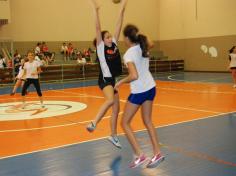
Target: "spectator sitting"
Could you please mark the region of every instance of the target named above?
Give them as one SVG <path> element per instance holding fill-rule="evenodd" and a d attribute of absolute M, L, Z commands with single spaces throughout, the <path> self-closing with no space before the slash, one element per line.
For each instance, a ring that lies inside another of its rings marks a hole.
<path fill-rule="evenodd" d="M 14 55 L 14 62 L 15 74 L 17 75 L 18 74 L 21 61 L 21 56 L 18 52 L 17 49 Z"/>
<path fill-rule="evenodd" d="M 91 61 L 91 57 L 90 59 L 91 54 L 90 50 L 86 49 L 84 49 L 84 55 L 87 61 Z"/>
<path fill-rule="evenodd" d="M 54 60 L 55 53 L 53 53 L 49 52 L 48 46 L 47 46 L 45 42 L 42 42 L 42 51 L 44 55 L 45 58 L 46 56 L 46 61 L 47 59 L 48 63 L 52 63 Z"/>
<path fill-rule="evenodd" d="M 71 60 L 72 56 L 74 49 L 72 43 L 69 43 L 68 46 L 68 55 Z"/>
<path fill-rule="evenodd" d="M 9 68 L 13 68 L 12 58 L 11 60 L 10 58 L 7 62 L 7 67 Z"/>
<path fill-rule="evenodd" d="M 39 42 L 38 42 L 36 47 L 35 48 L 34 53 L 35 51 L 35 55 L 41 57 L 39 58 L 43 58 L 42 48 L 42 44 Z"/>
<path fill-rule="evenodd" d="M 7 67 L 6 60 L 1 54 L 0 56 L 0 69 L 3 69 Z"/>
<path fill-rule="evenodd" d="M 86 59 L 83 57 L 82 56 L 81 52 L 78 52 L 77 55 L 77 63 L 80 64 L 86 64 Z"/>
<path fill-rule="evenodd" d="M 42 61 L 44 58 L 44 56 L 41 60 L 39 56 L 35 55 L 35 60 L 39 62 L 41 65 L 42 66 L 43 65 Z"/>
<path fill-rule="evenodd" d="M 16 57 L 21 59 L 21 56 L 18 52 L 18 50 L 16 50 L 14 56 L 15 59 Z"/>
<path fill-rule="evenodd" d="M 95 51 L 93 49 L 89 47 L 88 50 L 90 53 L 95 53 Z"/>
<path fill-rule="evenodd" d="M 48 66 L 49 64 L 47 59 L 45 58 L 44 58 L 40 61 L 42 67 L 43 66 Z"/>
<path fill-rule="evenodd" d="M 64 61 L 67 61 L 68 57 L 68 48 L 66 43 L 63 43 L 61 47 L 61 55 L 62 53 L 64 57 Z"/>

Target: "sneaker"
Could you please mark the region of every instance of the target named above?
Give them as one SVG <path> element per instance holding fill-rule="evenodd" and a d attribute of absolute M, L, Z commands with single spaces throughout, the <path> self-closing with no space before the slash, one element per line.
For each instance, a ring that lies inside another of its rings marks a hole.
<path fill-rule="evenodd" d="M 236 84 L 235 85 L 234 83 L 233 88 L 236 88 Z"/>
<path fill-rule="evenodd" d="M 41 108 L 45 108 L 45 105 L 43 104 L 41 104 Z"/>
<path fill-rule="evenodd" d="M 131 168 L 135 168 L 143 164 L 146 160 L 147 159 L 146 156 L 142 155 L 136 158 L 135 159 L 135 160 L 130 163 L 129 167 Z"/>
<path fill-rule="evenodd" d="M 92 121 L 87 127 L 87 131 L 92 132 L 95 130 L 96 126 Z"/>
<path fill-rule="evenodd" d="M 15 94 L 15 92 L 13 92 L 9 95 L 12 96 L 16 95 Z"/>
<path fill-rule="evenodd" d="M 109 136 L 108 139 L 112 144 L 116 146 L 116 147 L 121 149 L 122 147 L 119 140 L 117 136 Z"/>
<path fill-rule="evenodd" d="M 164 162 L 165 157 L 159 153 L 159 154 L 156 155 L 152 157 L 152 158 L 147 165 L 147 168 L 154 168 L 158 166 L 163 160 Z"/>

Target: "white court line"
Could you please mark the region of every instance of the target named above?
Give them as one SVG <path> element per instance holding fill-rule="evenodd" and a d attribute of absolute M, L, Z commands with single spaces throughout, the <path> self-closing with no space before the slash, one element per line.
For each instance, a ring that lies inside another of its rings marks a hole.
<path fill-rule="evenodd" d="M 0 133 L 15 132 L 32 131 L 36 130 L 40 130 L 56 128 L 71 126 L 77 125 L 80 124 L 85 124 L 91 122 L 91 120 L 87 120 L 89 121 L 83 121 L 79 122 L 69 123 L 61 125 L 48 126 L 44 127 L 32 128 L 24 128 L 20 129 L 6 130 L 1 130 Z M 160 104 L 156 103 L 158 104 L 153 104 L 156 106 L 172 108 L 177 109 L 189 110 L 190 111 L 204 112 L 216 114 L 222 114 L 223 112 L 212 111 L 199 109 L 191 108 L 182 107 L 170 105 Z M 51 90 L 57 92 L 66 93 L 71 95 L 72 94 L 76 95 L 77 97 L 81 97 L 78 95 L 82 95 L 84 97 L 88 97 L 95 98 L 104 99 L 104 97 L 98 96 L 89 95 L 76 93 L 75 92 L 71 92 L 65 91 L 67 92 L 60 90 Z M 107 119 L 111 117 L 112 116 L 107 116 L 102 119 Z M 120 99 L 121 102 L 126 102 L 126 100 L 124 100 Z M 120 112 L 119 115 L 120 115 L 124 112 Z M 50 117 L 53 118 L 57 118 L 55 117 Z M 33 97 L 28 97 L 31 98 Z M 65 119 L 60 119 L 63 120 Z M 65 97 L 64 95 L 63 97 Z M 73 97 L 75 97 L 74 95 Z M 67 121 L 66 119 L 65 121 Z"/>
<path fill-rule="evenodd" d="M 236 94 L 236 89 L 234 92 L 232 91 L 233 92 L 229 91 L 206 91 L 208 90 L 203 91 L 199 90 L 193 90 L 189 89 L 187 90 L 188 89 L 173 88 L 161 87 L 157 86 L 158 89 L 160 89 L 174 91 L 188 92 L 201 93 L 206 93 L 210 94 L 208 93 L 215 94 Z"/>
<path fill-rule="evenodd" d="M 92 121 L 90 120 L 86 121 L 76 122 L 60 125 L 50 126 L 35 128 L 30 128 L 26 129 L 28 128 L 23 129 L 11 130 L 6 130 L 0 131 L 0 133 L 13 132 L 29 131 L 40 130 L 48 129 L 57 128 L 71 126 L 75 125 L 88 123 Z M 111 117 L 112 116 L 105 116 L 107 117 L 103 117 L 103 119 L 107 119 Z M 61 120 L 68 121 L 63 119 L 58 118 L 56 118 Z M 122 112 L 121 113 L 122 115 Z"/>
<path fill-rule="evenodd" d="M 80 124 L 85 124 L 91 122 L 91 120 L 78 122 L 72 122 L 72 120 L 70 121 L 73 123 L 69 123 L 61 125 L 50 126 L 35 128 L 25 128 L 13 130 L 4 130 L 0 131 L 0 133 L 15 132 L 29 131 L 40 130 L 48 129 L 57 128 L 63 127 L 72 126 Z M 64 121 L 69 121 L 71 120 L 61 119 L 63 118 L 53 117 Z M 103 117 L 103 119 L 107 119 L 111 117 L 112 116 L 105 116 L 107 117 Z M 123 112 L 120 112 L 119 115 L 123 114 Z M 53 118 L 52 116 L 51 118 Z"/>
<path fill-rule="evenodd" d="M 236 89 L 231 88 L 234 90 L 235 90 L 235 91 L 207 91 L 195 90 L 187 89 L 189 90 L 185 89 L 175 88 L 170 88 L 158 86 L 158 85 L 157 83 L 157 88 L 160 89 L 174 91 L 180 91 L 189 92 L 204 93 L 208 93 L 223 94 L 236 94 L 236 91 Z M 69 93 L 71 92 L 60 90 L 48 90 L 50 91 L 61 92 L 65 92 Z M 70 90 L 73 89 L 79 89 L 77 88 L 69 88 Z M 72 92 L 70 93 L 75 94 L 76 94 L 78 93 Z M 208 83 L 202 83 L 205 84 L 210 84 Z M 83 95 L 87 95 L 85 94 L 80 94 Z M 164 82 L 166 81 L 162 81 L 160 82 Z M 193 83 L 195 82 L 191 82 L 189 83 Z M 215 84 L 213 85 L 217 85 L 219 84 Z M 90 94 L 89 96 L 91 96 Z M 94 97 L 96 97 L 95 95 Z"/>
<path fill-rule="evenodd" d="M 229 77 L 227 76 L 228 77 L 224 76 L 223 78 L 223 76 L 219 78 L 211 78 L 203 80 L 193 81 L 186 80 L 182 79 L 178 79 L 172 78 L 172 77 L 180 75 L 181 74 L 174 74 L 170 75 L 166 78 L 172 81 L 182 81 L 180 82 L 184 81 L 187 82 L 200 83 L 210 81 L 219 80 L 224 79 Z M 213 82 L 208 82 L 211 83 L 215 83 Z"/>
<path fill-rule="evenodd" d="M 153 105 L 157 106 L 166 107 L 178 109 L 182 109 L 186 110 L 195 111 L 206 112 L 215 114 L 224 113 L 222 112 L 213 111 L 207 110 L 197 109 L 193 108 L 189 108 L 177 106 L 170 105 L 160 104 L 158 103 Z M 100 96 L 87 95 L 85 94 L 86 96 L 96 98 L 105 98 Z M 75 95 L 77 94 L 73 92 L 69 92 L 59 91 L 64 93 L 75 94 Z M 120 99 L 121 102 L 126 102 L 126 100 L 124 100 Z"/>
<path fill-rule="evenodd" d="M 231 89 L 235 91 L 214 91 L 202 90 L 204 91 L 198 90 L 188 89 L 174 88 L 162 87 L 157 84 L 157 88 L 160 89 L 174 91 L 188 92 L 201 93 L 205 93 L 210 94 L 208 93 L 215 94 L 236 94 L 236 89 L 232 89 L 234 88 Z M 103 97 L 95 96 L 93 95 L 88 95 L 80 93 L 70 92 L 66 92 L 62 90 L 46 90 L 49 92 L 51 91 L 58 92 L 71 93 L 72 94 L 88 96 L 92 97 L 93 96 L 94 98 L 98 97 L 96 98 L 105 98 Z M 18 98 L 7 98 L 9 99 L 16 100 L 20 99 L 20 97 Z M 63 96 L 46 96 L 49 97 L 65 97 Z M 75 89 L 79 89 L 77 88 L 69 88 L 70 90 L 73 89 L 71 90 Z M 201 82 L 201 84 L 208 84 L 209 86 L 209 83 L 205 83 Z M 33 98 L 31 97 L 27 97 L 28 99 Z M 188 82 L 191 83 L 196 83 L 194 82 Z M 160 82 L 164 82 L 166 81 L 162 81 Z M 219 84 L 215 84 L 213 85 L 217 85 Z M 1 100 L 4 101 L 6 100 Z M 95 87 L 94 85 L 93 87 Z"/>
<path fill-rule="evenodd" d="M 80 142 L 73 143 L 59 146 L 55 147 L 47 148 L 48 149 L 37 150 L 30 152 L 21 153 L 21 154 L 12 155 L 5 157 L 0 157 L 0 160 L 16 157 L 30 154 L 34 154 L 35 153 L 47 151 L 55 149 L 60 149 L 75 145 L 91 142 L 100 140 L 105 139 L 109 136 L 105 136 L 105 137 L 98 138 L 89 140 L 87 140 Z M 226 115 L 228 115 L 236 112 L 236 111 L 231 111 L 233 112 L 224 113 L 216 115 L 208 116 L 202 118 L 190 120 L 180 122 L 176 123 L 169 124 L 167 125 L 157 126 L 154 128 L 161 128 L 173 126 L 180 124 L 183 124 L 196 121 L 204 120 L 215 117 Z M 141 129 L 143 130 L 137 130 L 134 132 L 142 132 L 147 130 L 145 129 Z M 124 135 L 124 133 L 120 133 L 119 136 Z"/>

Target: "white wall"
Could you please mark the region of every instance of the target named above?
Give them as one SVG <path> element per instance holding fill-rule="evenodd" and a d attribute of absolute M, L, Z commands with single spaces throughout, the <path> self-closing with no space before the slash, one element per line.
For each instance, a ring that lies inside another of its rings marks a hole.
<path fill-rule="evenodd" d="M 0 37 L 11 38 L 17 41 L 84 41 L 90 41 L 95 37 L 94 21 L 91 8 L 88 0 L 11 0 L 11 9 L 12 23 L 0 29 Z M 129 0 L 127 10 L 125 16 L 125 23 L 133 23 L 139 26 L 141 30 L 151 37 L 154 41 L 158 39 L 159 23 L 159 11 L 157 10 L 159 6 L 159 0 Z M 101 6 L 101 20 L 103 29 L 107 29 L 113 33 L 115 26 L 119 9 L 119 5 L 112 4 L 112 0 L 97 0 Z"/>
<path fill-rule="evenodd" d="M 10 5 L 9 0 L 3 0 L 5 1 L 0 1 L 0 19 L 9 19 L 10 21 Z"/>
<path fill-rule="evenodd" d="M 160 0 L 160 9 L 161 13 L 160 26 L 160 39 L 163 40 L 184 39 L 187 38 L 196 38 L 217 36 L 234 35 L 236 34 L 236 24 L 235 20 L 236 16 L 236 9 L 235 11 L 236 4 L 236 0 Z M 198 2 L 197 9 L 198 14 L 198 18 L 196 18 L 196 2 Z"/>

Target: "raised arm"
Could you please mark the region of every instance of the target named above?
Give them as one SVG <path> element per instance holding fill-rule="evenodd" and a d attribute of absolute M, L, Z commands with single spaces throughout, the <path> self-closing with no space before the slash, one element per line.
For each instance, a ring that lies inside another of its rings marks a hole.
<path fill-rule="evenodd" d="M 102 41 L 101 30 L 101 28 L 99 16 L 99 7 L 97 3 L 96 4 L 96 0 L 90 0 L 91 3 L 93 8 L 94 15 L 95 21 L 96 31 L 96 35 L 97 45 Z"/>
<path fill-rule="evenodd" d="M 121 8 L 120 11 L 118 19 L 116 26 L 114 37 L 117 42 L 119 39 L 120 34 L 123 22 L 125 9 L 126 5 L 128 0 L 122 0 Z"/>

